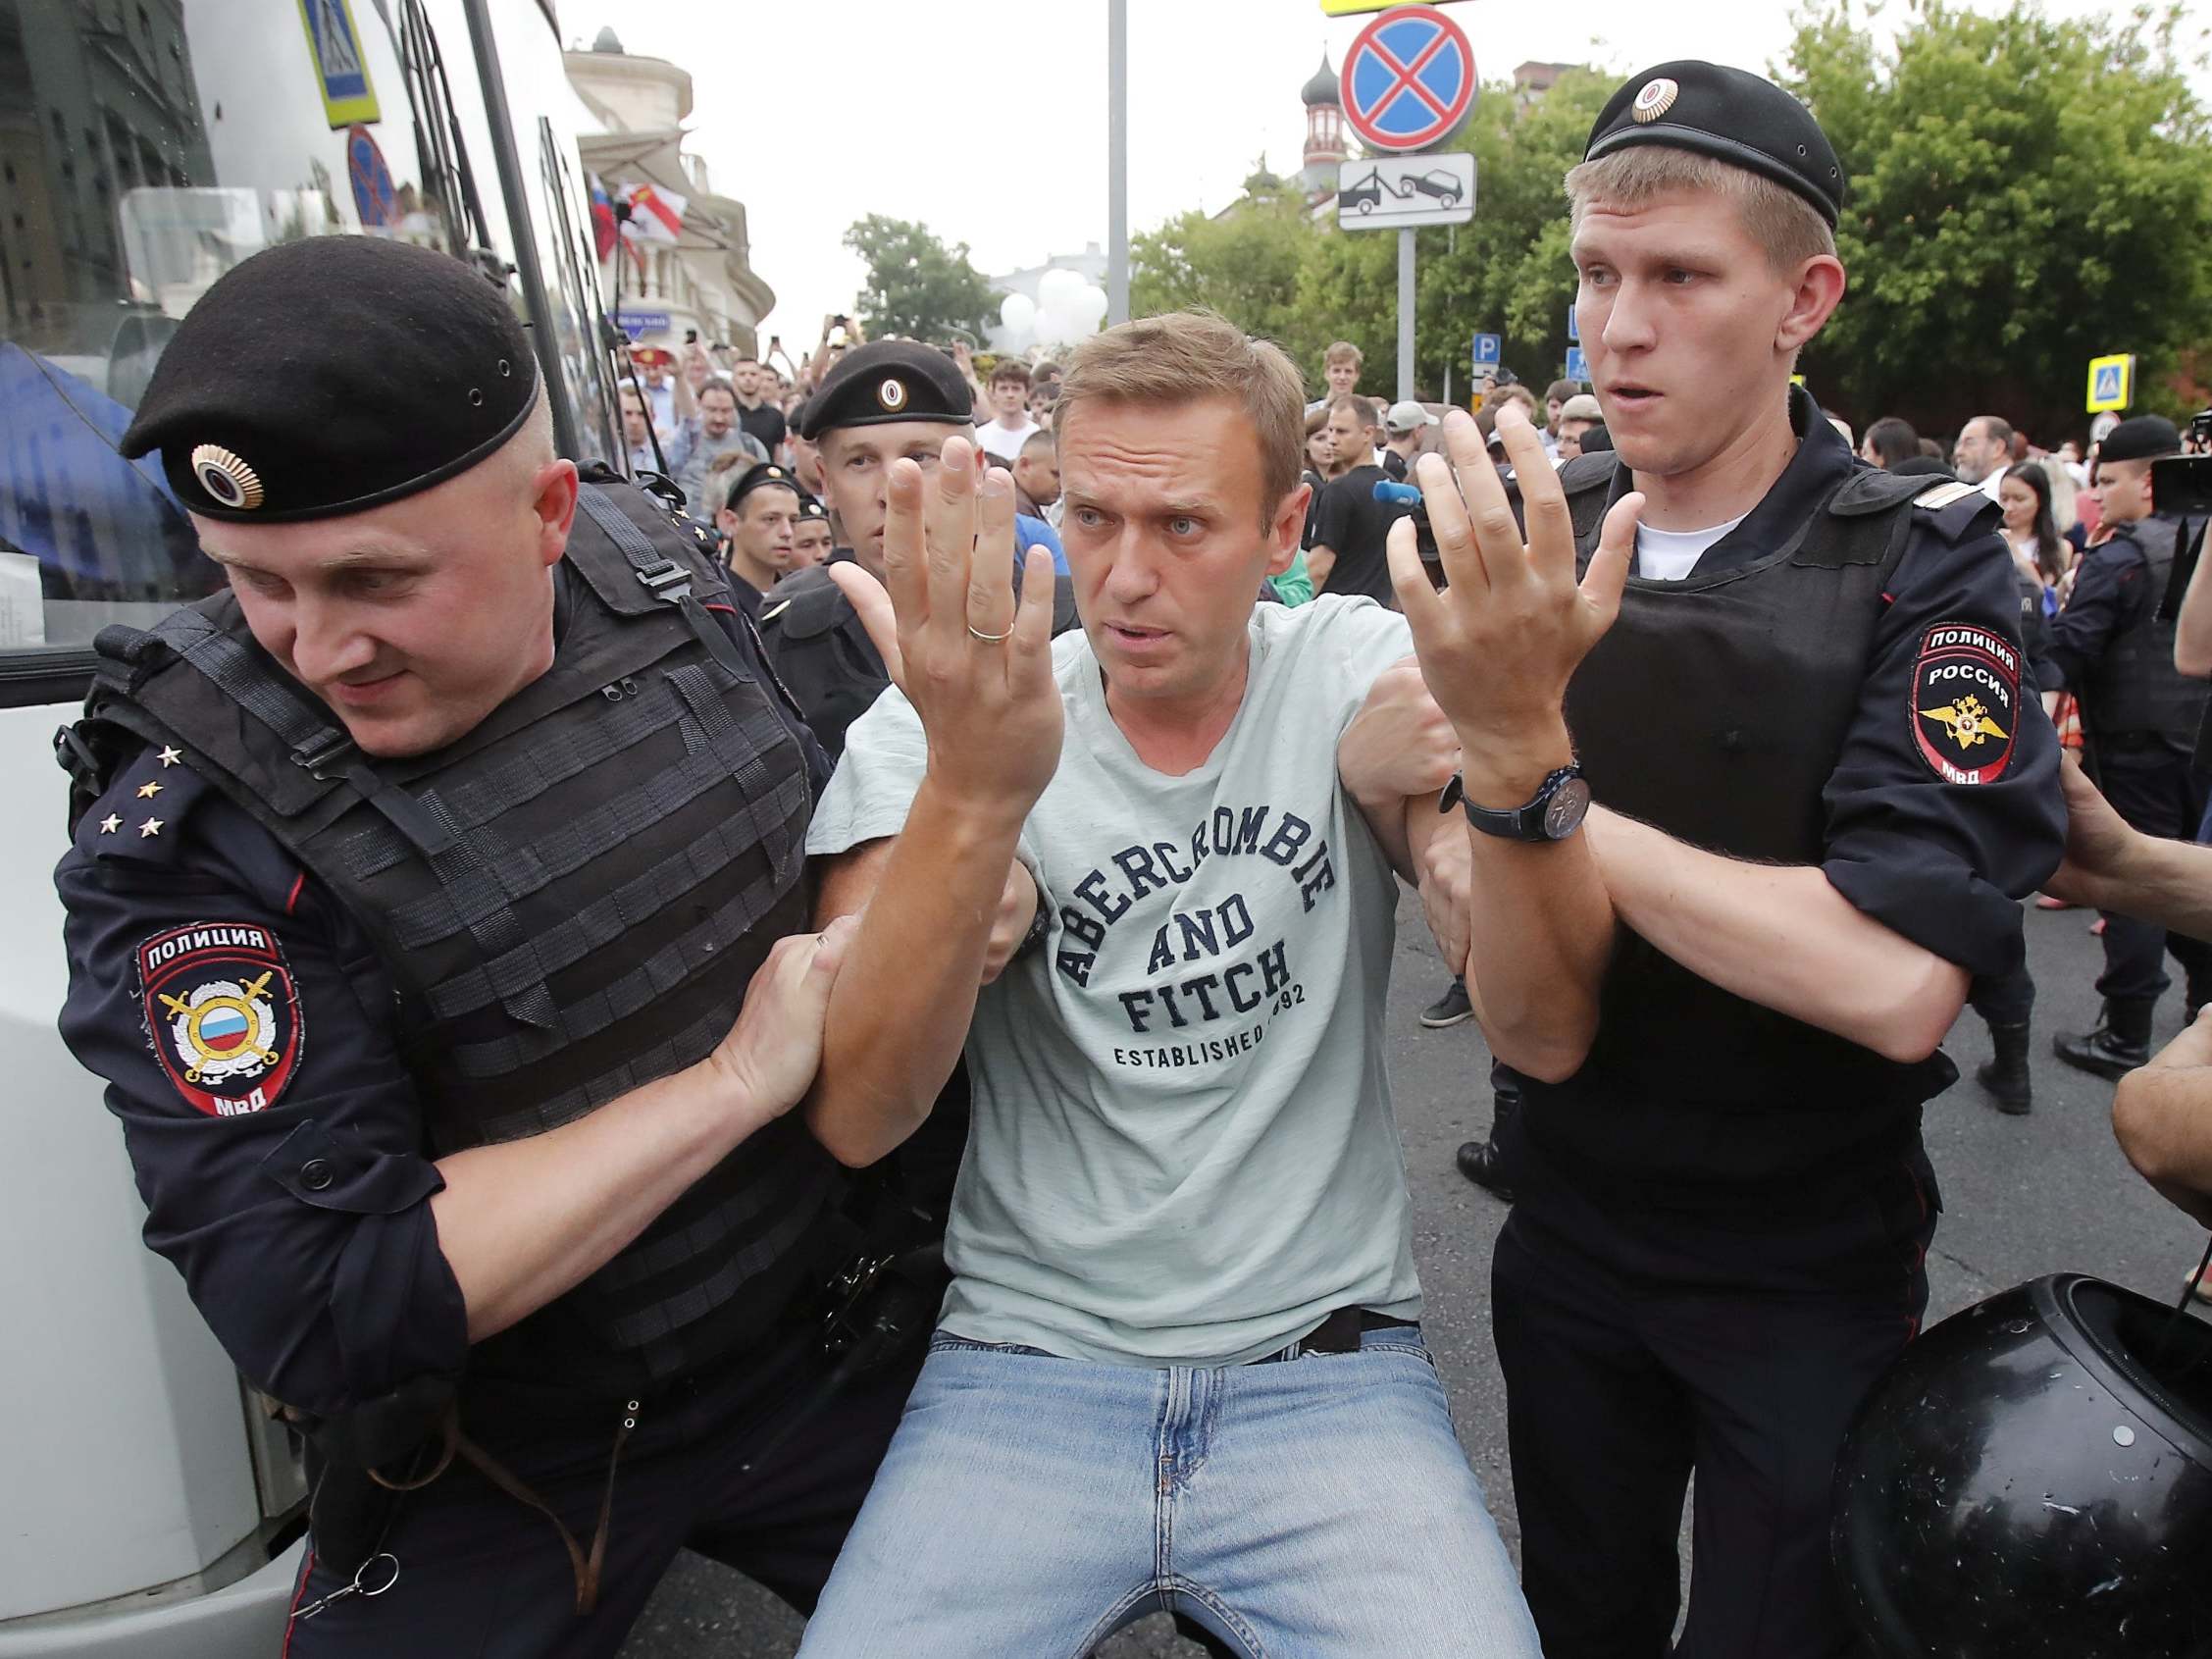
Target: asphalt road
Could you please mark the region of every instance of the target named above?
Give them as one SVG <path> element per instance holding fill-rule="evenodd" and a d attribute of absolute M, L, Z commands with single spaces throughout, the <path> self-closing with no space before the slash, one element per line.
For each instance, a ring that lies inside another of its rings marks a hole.
<path fill-rule="evenodd" d="M 2035 1016 L 2034 1112 L 2027 1118 L 2007 1118 L 1992 1110 L 1971 1076 L 1989 1052 L 1985 1031 L 1970 1011 L 1945 1044 L 1965 1079 L 1928 1109 L 1927 1139 L 1943 1193 L 1944 1214 L 1929 1260 L 1930 1322 L 2010 1285 L 2058 1270 L 2087 1271 L 2160 1298 L 2173 1298 L 2205 1243 L 2204 1234 L 2134 1177 L 2109 1134 L 2110 1083 L 2070 1070 L 2049 1055 L 2053 1031 L 2086 1029 L 2097 1010 L 2091 985 L 2101 959 L 2086 913 L 2028 910 L 2026 926 L 2039 996 Z M 1486 1051 L 1472 1022 L 1442 1032 L 1423 1031 L 1415 1016 L 1440 990 L 1443 972 L 1415 908 L 1402 910 L 1398 965 L 1390 1000 L 1390 1059 L 1415 1206 L 1415 1245 L 1427 1298 L 1426 1332 L 1449 1390 L 1462 1437 L 1510 1549 L 1518 1543 L 1505 1438 L 1505 1397 L 1491 1349 L 1488 1262 L 1505 1208 L 1462 1179 L 1452 1165 L 1455 1147 L 1487 1125 Z M 670 1573 L 623 1651 L 626 1659 L 778 1659 L 795 1652 L 800 1625 L 790 1610 L 726 1568 L 686 1554 Z M 1185 1659 L 1202 1653 L 1156 1618 L 1123 1632 L 1101 1650 L 1102 1659 Z M 2155 1038 L 2162 1043 L 2181 1026 L 2179 989 L 2162 1003 Z"/>

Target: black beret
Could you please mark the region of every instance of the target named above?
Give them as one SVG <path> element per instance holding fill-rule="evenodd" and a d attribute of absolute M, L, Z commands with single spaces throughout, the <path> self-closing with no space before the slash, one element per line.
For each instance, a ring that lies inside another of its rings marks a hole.
<path fill-rule="evenodd" d="M 784 488 L 802 497 L 804 493 L 790 469 L 774 462 L 762 462 L 749 467 L 731 487 L 724 505 L 734 512 L 749 493 L 766 487 Z"/>
<path fill-rule="evenodd" d="M 422 247 L 366 235 L 322 235 L 277 246 L 246 259 L 216 282 L 185 316 L 165 350 L 120 449 L 132 460 L 158 448 L 167 478 L 184 507 L 209 517 L 246 522 L 299 521 L 359 512 L 426 490 L 490 456 L 522 427 L 536 401 L 540 376 L 531 343 L 503 289 L 458 259 Z"/>
<path fill-rule="evenodd" d="M 1751 73 L 1697 60 L 1663 63 L 1629 79 L 1608 99 L 1593 127 L 1583 159 L 1594 159 L 1634 144 L 1657 144 L 1692 150 L 1760 174 L 1802 195 L 1832 228 L 1838 221 L 1846 184 L 1836 155 L 1809 110 L 1791 93 Z"/>
<path fill-rule="evenodd" d="M 904 421 L 920 421 L 972 426 L 974 400 L 967 382 L 953 362 L 935 348 L 910 340 L 870 341 L 845 354 L 808 399 L 801 416 L 800 437 L 812 441 L 831 429 Z"/>
<path fill-rule="evenodd" d="M 2097 446 L 2097 459 L 2102 461 L 2169 458 L 2181 454 L 2183 445 L 2180 431 L 2173 422 L 2155 415 L 2143 415 L 2127 419 L 2114 426 Z"/>
<path fill-rule="evenodd" d="M 826 508 L 815 496 L 801 489 L 798 493 L 799 498 L 799 518 L 804 519 L 815 519 L 826 520 L 828 516 Z"/>

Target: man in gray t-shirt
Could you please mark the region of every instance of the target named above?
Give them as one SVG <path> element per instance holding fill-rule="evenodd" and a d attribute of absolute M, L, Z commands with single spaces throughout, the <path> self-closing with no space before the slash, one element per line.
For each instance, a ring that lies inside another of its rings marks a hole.
<path fill-rule="evenodd" d="M 1242 1653 L 1534 1655 L 1536 1639 L 1422 1344 L 1404 1175 L 1379 1041 L 1399 870 L 1443 857 L 1466 826 L 1434 809 L 1452 760 L 1426 698 L 1407 697 L 1403 620 L 1363 598 L 1255 608 L 1260 580 L 1289 565 L 1305 515 L 1299 381 L 1287 359 L 1217 319 L 1187 315 L 1123 326 L 1076 350 L 1057 406 L 1067 550 L 1085 629 L 1049 646 L 1042 561 L 1033 561 L 1018 609 L 1009 589 L 1012 484 L 952 440 L 929 481 L 908 461 L 889 473 L 888 599 L 863 574 L 840 571 L 898 683 L 854 726 L 808 841 L 824 861 L 821 914 L 863 913 L 832 1005 L 809 1124 L 841 1160 L 868 1164 L 913 1129 L 965 1039 L 976 1111 L 947 1241 L 954 1279 L 922 1379 L 805 1639 L 809 1655 L 1080 1652 L 1152 1607 L 1171 1606 Z"/>

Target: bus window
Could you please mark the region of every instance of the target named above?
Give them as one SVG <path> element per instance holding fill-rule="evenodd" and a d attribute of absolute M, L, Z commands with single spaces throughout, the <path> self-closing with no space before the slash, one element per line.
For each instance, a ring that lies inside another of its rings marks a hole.
<path fill-rule="evenodd" d="M 408 239 L 474 260 L 520 304 L 505 250 L 511 247 L 461 0 L 80 0 L 62 8 L 0 2 L 0 701 L 9 700 L 9 654 L 83 647 L 109 622 L 150 623 L 178 602 L 205 596 L 220 582 L 152 456 L 126 462 L 116 447 L 178 322 L 223 273 L 264 247 L 309 235 L 361 233 Z M 595 297 L 552 259 L 548 275 L 564 370 L 554 396 L 601 395 Z M 553 199 L 575 171 L 535 128 L 517 142 L 543 193 L 533 216 L 541 251 L 560 233 Z"/>

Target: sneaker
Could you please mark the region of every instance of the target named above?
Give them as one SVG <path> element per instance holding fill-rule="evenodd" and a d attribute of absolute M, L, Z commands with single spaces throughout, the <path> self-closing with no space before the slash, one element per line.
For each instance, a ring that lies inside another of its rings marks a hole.
<path fill-rule="evenodd" d="M 1422 1027 L 1433 1029 L 1448 1028 L 1469 1019 L 1472 1014 L 1471 1005 L 1463 981 L 1455 978 L 1444 994 L 1417 1016 Z"/>

